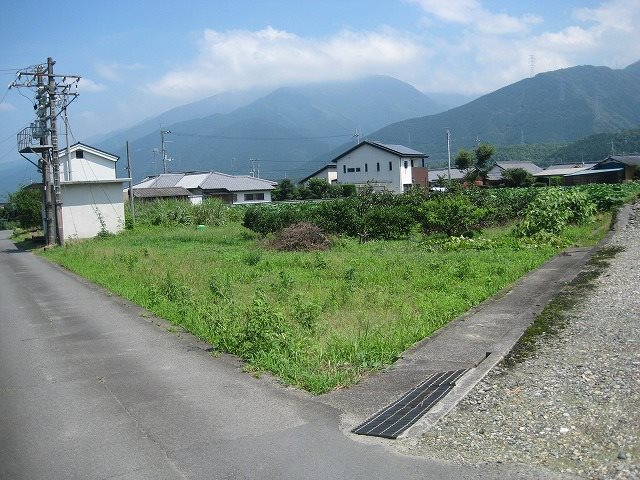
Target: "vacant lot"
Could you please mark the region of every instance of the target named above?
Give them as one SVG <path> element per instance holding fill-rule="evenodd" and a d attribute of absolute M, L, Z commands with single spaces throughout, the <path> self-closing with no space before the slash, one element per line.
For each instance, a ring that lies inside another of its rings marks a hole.
<path fill-rule="evenodd" d="M 406 240 L 369 242 L 362 245 L 350 238 L 337 238 L 331 250 L 319 252 L 279 252 L 268 249 L 265 242 L 239 224 L 234 222 L 201 230 L 190 227 L 140 227 L 117 236 L 76 243 L 44 253 L 46 257 L 169 320 L 184 327 L 211 343 L 219 350 L 237 354 L 248 361 L 248 369 L 271 371 L 285 382 L 318 393 L 355 382 L 366 372 L 392 363 L 402 351 L 544 262 L 558 251 L 556 247 L 545 245 L 521 245 L 508 235 L 508 229 L 490 230 L 470 241 L 434 243 L 417 234 Z M 604 215 L 595 223 L 569 229 L 564 236 L 578 243 L 592 243 L 605 232 L 609 217 Z"/>

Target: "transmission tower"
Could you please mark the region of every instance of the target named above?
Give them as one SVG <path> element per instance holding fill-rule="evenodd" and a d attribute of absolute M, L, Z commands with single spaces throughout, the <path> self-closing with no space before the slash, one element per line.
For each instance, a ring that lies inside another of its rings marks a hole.
<path fill-rule="evenodd" d="M 35 91 L 34 109 L 37 119 L 17 134 L 18 151 L 25 159 L 38 167 L 43 179 L 44 227 L 46 245 L 64 244 L 60 182 L 58 135 L 57 128 L 57 118 L 78 95 L 76 89 L 81 76 L 54 74 L 55 61 L 49 56 L 46 64 L 37 65 L 17 72 L 16 79 L 8 88 L 28 88 Z M 35 154 L 39 156 L 37 164 L 24 155 Z"/>
<path fill-rule="evenodd" d="M 529 67 L 530 71 L 529 74 L 530 78 L 533 78 L 535 75 L 535 55 L 531 54 L 530 56 L 529 54 Z"/>

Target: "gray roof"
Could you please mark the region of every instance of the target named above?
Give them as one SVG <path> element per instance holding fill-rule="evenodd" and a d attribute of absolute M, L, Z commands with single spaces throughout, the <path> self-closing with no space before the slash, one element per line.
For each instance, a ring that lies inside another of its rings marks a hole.
<path fill-rule="evenodd" d="M 385 144 L 380 142 L 364 141 L 350 148 L 330 161 L 335 164 L 341 158 L 349 154 L 353 151 L 365 145 L 373 146 L 373 147 L 381 149 L 394 154 L 400 157 L 427 158 L 428 155 L 405 146 L 392 144 Z"/>
<path fill-rule="evenodd" d="M 436 181 L 440 177 L 448 178 L 448 169 L 428 169 L 428 173 L 429 181 L 431 182 Z M 451 169 L 451 179 L 457 180 L 464 179 L 465 173 L 453 167 Z"/>
<path fill-rule="evenodd" d="M 163 174 L 159 175 L 150 187 L 153 188 L 158 188 L 175 187 L 177 183 L 181 180 L 184 174 L 180 173 L 170 173 L 168 174 Z"/>
<path fill-rule="evenodd" d="M 273 190 L 277 184 L 276 182 L 248 176 L 243 176 L 231 175 L 215 172 L 194 172 L 190 173 L 179 173 L 161 174 L 154 178 L 146 179 L 137 185 L 134 186 L 134 190 L 160 190 L 170 188 L 180 188 L 185 191 L 190 189 L 214 190 L 231 192 L 246 191 L 262 191 Z"/>
<path fill-rule="evenodd" d="M 513 162 L 497 162 L 489 171 L 487 175 L 487 180 L 499 180 L 503 179 L 502 174 L 505 170 L 512 169 L 522 169 L 526 171 L 531 174 L 534 174 L 542 171 L 542 168 L 538 166 L 531 162 L 519 162 L 515 161 Z"/>
<path fill-rule="evenodd" d="M 582 164 L 584 163 L 578 163 L 574 164 L 566 164 L 552 165 L 539 172 L 532 174 L 537 177 L 559 176 L 572 174 L 580 171 L 587 170 L 595 166 L 595 163 Z"/>
<path fill-rule="evenodd" d="M 134 197 L 139 198 L 150 198 L 173 197 L 188 197 L 192 194 L 189 191 L 182 187 L 166 187 L 164 188 L 133 188 L 133 193 Z"/>
<path fill-rule="evenodd" d="M 230 192 L 245 191 L 249 191 L 270 190 L 274 189 L 277 184 L 276 182 L 248 176 L 237 176 L 213 172 L 199 185 L 204 190 L 225 190 Z"/>
<path fill-rule="evenodd" d="M 394 152 L 401 156 L 413 156 L 426 157 L 426 154 L 402 145 L 394 144 L 386 144 L 379 142 L 369 142 L 374 145 L 377 145 L 386 149 Z"/>
<path fill-rule="evenodd" d="M 625 164 L 625 165 L 636 166 L 640 165 L 640 155 L 636 154 L 634 155 L 611 155 L 601 162 L 599 163 L 608 163 L 613 161 Z"/>

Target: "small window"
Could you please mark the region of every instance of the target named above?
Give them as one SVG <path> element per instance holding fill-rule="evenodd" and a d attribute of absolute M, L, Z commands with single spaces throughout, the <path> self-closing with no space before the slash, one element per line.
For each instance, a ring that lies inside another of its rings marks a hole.
<path fill-rule="evenodd" d="M 414 165 L 414 160 L 411 160 L 411 166 L 413 169 Z"/>
<path fill-rule="evenodd" d="M 355 170 L 356 172 L 360 172 L 361 170 L 361 168 L 360 167 L 356 167 Z"/>
<path fill-rule="evenodd" d="M 252 193 L 245 193 L 244 196 L 245 201 L 250 201 L 254 200 L 254 194 Z"/>
<path fill-rule="evenodd" d="M 343 173 L 347 173 L 347 169 L 346 165 L 343 165 Z"/>
<path fill-rule="evenodd" d="M 368 172 L 368 165 L 369 164 L 365 163 L 364 168 L 365 168 L 365 172 Z"/>
<path fill-rule="evenodd" d="M 260 192 L 261 193 L 245 193 L 244 196 L 245 201 L 253 201 L 264 200 L 264 193 Z"/>
<path fill-rule="evenodd" d="M 392 161 L 389 161 L 389 171 L 392 171 L 393 163 Z"/>
<path fill-rule="evenodd" d="M 347 172 L 352 173 L 356 171 L 356 169 L 354 168 L 349 168 L 348 167 Z"/>
<path fill-rule="evenodd" d="M 421 165 L 424 169 L 425 165 L 425 161 L 424 157 L 421 161 Z"/>
<path fill-rule="evenodd" d="M 376 169 L 379 173 L 380 171 L 380 164 L 378 161 L 376 165 Z"/>
<path fill-rule="evenodd" d="M 80 158 L 80 159 L 84 158 L 84 151 L 82 150 L 76 150 L 75 155 L 76 158 Z"/>
<path fill-rule="evenodd" d="M 405 160 L 404 163 L 404 168 L 407 169 L 408 167 L 408 161 Z"/>

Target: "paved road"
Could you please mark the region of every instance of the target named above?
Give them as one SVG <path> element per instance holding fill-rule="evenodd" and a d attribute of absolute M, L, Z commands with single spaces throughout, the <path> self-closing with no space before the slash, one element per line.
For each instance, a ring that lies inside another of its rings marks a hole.
<path fill-rule="evenodd" d="M 339 431 L 339 411 L 299 392 L 281 387 L 269 378 L 258 379 L 241 372 L 241 364 L 231 356 L 211 357 L 191 335 L 170 333 L 164 325 L 142 315 L 142 311 L 31 254 L 17 251 L 8 239 L 8 232 L 0 232 L 0 479 L 236 479 L 313 479 L 433 478 L 438 479 L 541 478 L 541 474 L 506 465 L 464 467 L 400 455 L 380 442 L 362 441 Z"/>

